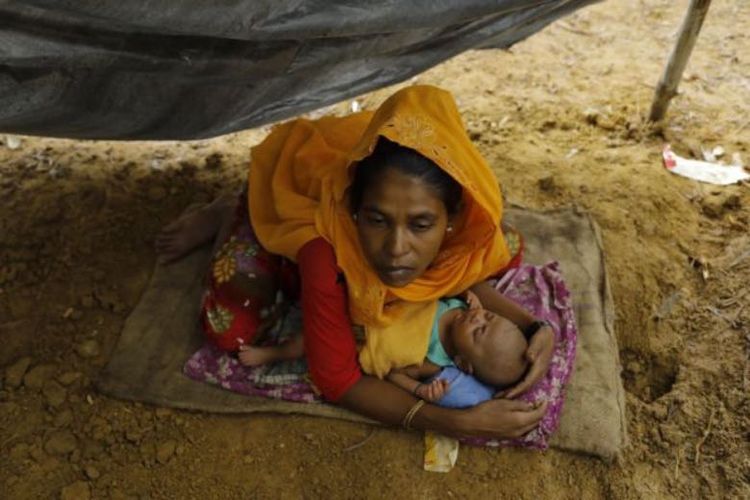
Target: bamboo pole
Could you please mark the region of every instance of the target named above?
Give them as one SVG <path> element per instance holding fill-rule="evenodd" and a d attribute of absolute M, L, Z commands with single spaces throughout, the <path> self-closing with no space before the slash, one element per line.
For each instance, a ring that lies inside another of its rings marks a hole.
<path fill-rule="evenodd" d="M 649 119 L 655 122 L 661 120 L 664 116 L 671 100 L 677 93 L 677 88 L 711 3 L 711 0 L 691 0 L 689 7 L 680 30 L 680 34 L 661 79 L 657 87 L 650 111 Z"/>

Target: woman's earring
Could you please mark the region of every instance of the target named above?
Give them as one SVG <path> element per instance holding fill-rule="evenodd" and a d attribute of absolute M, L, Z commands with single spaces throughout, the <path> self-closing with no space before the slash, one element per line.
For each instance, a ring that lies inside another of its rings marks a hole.
<path fill-rule="evenodd" d="M 451 232 L 453 231 L 453 227 L 449 225 L 448 227 L 447 225 L 446 232 Z"/>
<path fill-rule="evenodd" d="M 357 222 L 358 218 L 358 214 L 357 213 L 353 213 L 355 214 L 352 214 L 352 217 L 355 222 Z"/>

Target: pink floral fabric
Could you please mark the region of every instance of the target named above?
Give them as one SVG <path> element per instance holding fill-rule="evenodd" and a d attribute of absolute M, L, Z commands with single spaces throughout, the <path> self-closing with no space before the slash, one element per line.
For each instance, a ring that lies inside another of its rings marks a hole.
<path fill-rule="evenodd" d="M 575 359 L 577 340 L 577 330 L 570 293 L 563 279 L 556 261 L 543 266 L 524 265 L 518 268 L 509 270 L 496 284 L 496 289 L 531 312 L 538 318 L 548 320 L 552 325 L 555 336 L 555 347 L 549 370 L 544 378 L 519 398 L 525 401 L 532 402 L 547 402 L 548 406 L 539 426 L 521 438 L 508 440 L 501 440 L 474 438 L 461 441 L 473 445 L 500 447 L 513 446 L 546 449 L 551 436 L 558 427 L 565 397 L 565 387 L 572 374 Z"/>
<path fill-rule="evenodd" d="M 531 312 L 537 317 L 551 321 L 555 335 L 555 348 L 549 371 L 544 378 L 520 398 L 526 401 L 534 402 L 548 401 L 548 408 L 539 426 L 520 439 L 506 440 L 482 439 L 463 439 L 464 443 L 481 446 L 516 446 L 543 449 L 547 448 L 549 438 L 558 427 L 564 401 L 565 387 L 572 373 L 576 350 L 577 330 L 569 291 L 561 275 L 558 263 L 552 262 L 543 266 L 524 265 L 508 271 L 496 284 L 496 289 Z M 274 398 L 304 403 L 318 403 L 322 402 L 308 377 L 304 360 L 280 363 L 270 366 L 251 368 L 243 367 L 233 355 L 207 344 L 190 357 L 184 367 L 184 373 L 195 380 L 207 382 L 241 394 Z M 301 331 L 301 315 L 298 308 L 292 308 L 289 313 L 268 335 L 263 343 L 275 343 Z"/>
<path fill-rule="evenodd" d="M 303 403 L 321 403 L 322 401 L 309 378 L 306 362 L 302 359 L 254 367 L 247 367 L 241 364 L 234 353 L 226 352 L 211 343 L 207 343 L 191 356 L 184 366 L 183 372 L 192 379 L 216 385 L 228 390 L 249 396 L 257 396 Z M 287 313 L 270 331 L 265 333 L 259 343 L 263 345 L 277 344 L 302 331 L 301 314 L 298 307 L 291 307 Z"/>

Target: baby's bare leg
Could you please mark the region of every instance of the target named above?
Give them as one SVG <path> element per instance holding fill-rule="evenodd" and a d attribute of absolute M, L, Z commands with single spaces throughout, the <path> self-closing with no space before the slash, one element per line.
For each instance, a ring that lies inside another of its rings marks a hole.
<path fill-rule="evenodd" d="M 256 347 L 258 346 L 243 346 L 238 354 L 238 358 L 243 365 L 250 366 L 255 366 L 300 358 L 304 355 L 304 345 L 302 335 L 297 335 L 283 344 L 272 346 Z"/>

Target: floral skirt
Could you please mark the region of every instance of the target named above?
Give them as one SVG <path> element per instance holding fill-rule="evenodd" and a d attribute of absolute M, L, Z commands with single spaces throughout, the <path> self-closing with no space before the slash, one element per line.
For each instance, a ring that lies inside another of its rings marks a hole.
<path fill-rule="evenodd" d="M 229 236 L 213 257 L 205 291 L 202 299 L 201 318 L 203 329 L 209 340 L 222 350 L 237 351 L 243 345 L 251 344 L 259 333 L 272 326 L 282 309 L 282 297 L 295 298 L 298 294 L 298 276 L 296 266 L 289 260 L 266 251 L 257 240 L 249 220 L 247 198 L 244 192 L 240 197 L 233 218 Z"/>

